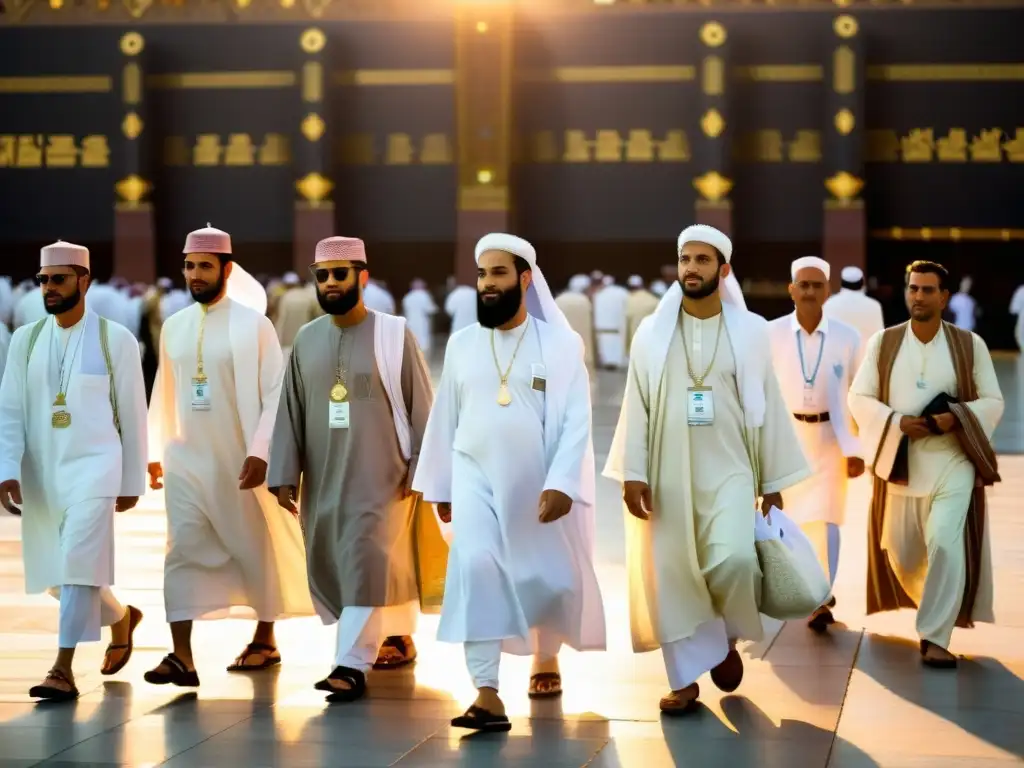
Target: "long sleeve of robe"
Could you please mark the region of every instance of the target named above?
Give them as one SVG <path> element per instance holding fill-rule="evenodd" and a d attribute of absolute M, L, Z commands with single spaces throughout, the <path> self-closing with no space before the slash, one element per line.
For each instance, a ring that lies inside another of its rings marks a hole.
<path fill-rule="evenodd" d="M 134 336 L 129 337 L 119 334 L 123 337 L 116 346 L 112 344 L 111 352 L 122 440 L 122 474 L 120 496 L 139 497 L 145 495 L 147 487 L 148 446 L 148 418 L 146 392 L 139 346 L 134 341 Z"/>
<path fill-rule="evenodd" d="M 414 488 L 422 493 L 424 500 L 433 503 L 446 503 L 452 500 L 452 449 L 459 423 L 460 400 L 456 369 L 459 345 L 458 339 L 466 330 L 450 335 L 446 349 L 442 376 L 434 397 L 433 406 L 422 442 L 422 452 L 429 452 L 431 459 L 431 471 L 414 474 Z"/>

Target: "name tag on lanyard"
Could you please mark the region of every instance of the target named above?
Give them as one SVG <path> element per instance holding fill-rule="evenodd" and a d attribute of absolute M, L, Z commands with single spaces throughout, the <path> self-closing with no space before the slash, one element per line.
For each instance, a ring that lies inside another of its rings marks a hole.
<path fill-rule="evenodd" d="M 332 402 L 329 403 L 329 416 L 328 423 L 330 429 L 348 429 L 350 425 L 350 404 L 348 401 L 340 402 Z"/>
<path fill-rule="evenodd" d="M 191 406 L 193 411 L 209 411 L 211 407 L 209 381 L 205 378 L 200 378 L 196 377 L 191 379 Z"/>
<path fill-rule="evenodd" d="M 805 383 L 803 390 L 803 406 L 808 409 L 814 405 L 814 389 L 813 384 Z"/>
<path fill-rule="evenodd" d="M 687 388 L 687 420 L 689 426 L 705 426 L 712 425 L 714 421 L 714 403 L 712 387 L 694 387 Z"/>

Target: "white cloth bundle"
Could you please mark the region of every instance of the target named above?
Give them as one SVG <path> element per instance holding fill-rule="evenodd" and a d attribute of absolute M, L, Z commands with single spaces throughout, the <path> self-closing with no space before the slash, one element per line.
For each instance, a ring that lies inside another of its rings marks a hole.
<path fill-rule="evenodd" d="M 828 599 L 831 588 L 829 579 L 818 560 L 814 547 L 798 526 L 779 509 L 773 506 L 767 518 L 755 510 L 755 545 L 762 574 L 761 596 L 759 609 L 762 614 L 783 621 L 807 618 Z"/>

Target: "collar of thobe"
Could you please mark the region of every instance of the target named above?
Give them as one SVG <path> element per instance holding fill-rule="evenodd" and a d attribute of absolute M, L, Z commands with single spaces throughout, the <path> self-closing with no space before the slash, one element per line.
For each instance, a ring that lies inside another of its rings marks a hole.
<path fill-rule="evenodd" d="M 909 341 L 924 352 L 929 352 L 937 348 L 941 344 L 945 342 L 945 337 L 944 328 L 940 326 L 940 329 L 930 341 L 926 343 L 920 340 L 913 331 L 910 322 L 907 323 L 906 337 Z"/>
<path fill-rule="evenodd" d="M 828 335 L 828 317 L 823 313 L 820 321 L 817 327 L 808 335 L 812 336 L 816 333 L 820 332 L 824 336 Z M 795 312 L 791 313 L 791 329 L 795 332 L 803 330 L 806 334 L 806 331 L 800 323 Z"/>

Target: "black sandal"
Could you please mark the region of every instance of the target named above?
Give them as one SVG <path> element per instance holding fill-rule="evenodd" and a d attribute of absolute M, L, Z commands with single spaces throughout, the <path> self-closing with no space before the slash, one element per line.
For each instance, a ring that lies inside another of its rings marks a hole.
<path fill-rule="evenodd" d="M 242 672 L 261 671 L 281 663 L 281 656 L 272 656 L 278 649 L 267 644 L 251 641 L 236 659 L 234 663 L 226 668 L 228 672 Z M 263 656 L 263 661 L 258 664 L 247 664 L 243 663 L 250 656 Z"/>
<path fill-rule="evenodd" d="M 113 675 L 122 670 L 128 664 L 133 652 L 133 646 L 134 632 L 143 617 L 142 612 L 137 608 L 133 606 L 128 606 L 127 609 L 130 617 L 129 622 L 129 639 L 127 644 L 109 644 L 105 652 L 104 659 L 104 665 L 101 669 L 101 674 L 107 676 Z M 126 650 L 127 651 L 117 664 L 109 668 L 105 666 L 106 659 L 112 651 Z"/>
<path fill-rule="evenodd" d="M 80 695 L 77 688 L 60 669 L 54 669 L 49 670 L 43 684 L 32 687 L 28 692 L 30 697 L 48 701 L 61 702 L 76 700 Z M 66 690 L 44 684 L 50 679 L 66 683 L 70 686 L 70 690 Z"/>
<path fill-rule="evenodd" d="M 180 687 L 198 687 L 200 682 L 196 671 L 189 671 L 183 662 L 172 652 L 165 656 L 158 668 L 147 671 L 144 675 L 144 681 L 156 685 L 173 684 Z M 162 672 L 157 669 L 162 665 L 169 667 L 170 671 Z"/>
<path fill-rule="evenodd" d="M 507 732 L 511 730 L 511 724 L 507 716 L 496 714 L 475 705 L 471 705 L 464 714 L 451 720 L 451 726 L 455 728 L 461 728 L 490 733 Z"/>
<path fill-rule="evenodd" d="M 367 691 L 366 678 L 364 673 L 359 670 L 343 666 L 337 666 L 327 678 L 318 682 L 314 686 L 316 690 L 327 692 L 326 701 L 330 703 L 346 703 L 353 702 L 363 697 Z M 351 687 L 347 689 L 340 689 L 331 684 L 332 679 L 348 683 Z"/>
<path fill-rule="evenodd" d="M 927 650 L 934 644 L 927 640 L 920 640 L 920 650 L 923 664 L 928 667 L 936 669 L 954 669 L 958 667 L 958 659 L 954 657 L 949 659 L 930 659 L 926 657 Z"/>
<path fill-rule="evenodd" d="M 531 699 L 541 699 L 557 697 L 562 695 L 561 676 L 559 672 L 544 672 L 531 675 L 528 696 Z M 547 690 L 540 690 L 540 684 L 549 682 L 557 685 Z"/>
<path fill-rule="evenodd" d="M 406 666 L 414 662 L 418 655 L 411 637 L 408 644 L 403 636 L 392 636 L 385 639 L 381 650 L 388 649 L 393 649 L 399 653 L 400 657 L 389 655 L 379 654 L 372 668 L 378 670 L 392 670 Z"/>

